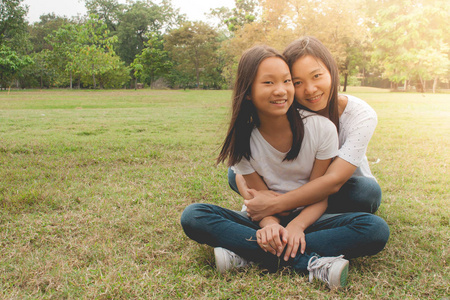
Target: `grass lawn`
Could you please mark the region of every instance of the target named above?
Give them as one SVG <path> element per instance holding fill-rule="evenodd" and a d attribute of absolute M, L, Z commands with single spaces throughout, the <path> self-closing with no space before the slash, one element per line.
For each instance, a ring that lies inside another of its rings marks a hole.
<path fill-rule="evenodd" d="M 306 277 L 285 269 L 268 275 L 255 267 L 220 275 L 216 272 L 212 249 L 189 240 L 180 229 L 179 218 L 185 206 L 195 202 L 208 202 L 235 209 L 241 206 L 241 199 L 228 188 L 225 165 L 215 166 L 214 162 L 227 126 L 231 91 L 24 91 L 0 92 L 0 299 L 157 299 L 161 298 L 202 299 L 206 298 L 235 299 L 441 299 L 450 297 L 450 228 L 449 173 L 450 151 L 450 94 L 391 93 L 374 89 L 350 88 L 349 93 L 366 100 L 378 112 L 379 124 L 367 152 L 371 167 L 383 190 L 383 203 L 378 213 L 391 227 L 391 237 L 385 250 L 376 256 L 351 260 L 348 285 L 345 289 L 330 291 L 320 282 L 308 283 Z"/>

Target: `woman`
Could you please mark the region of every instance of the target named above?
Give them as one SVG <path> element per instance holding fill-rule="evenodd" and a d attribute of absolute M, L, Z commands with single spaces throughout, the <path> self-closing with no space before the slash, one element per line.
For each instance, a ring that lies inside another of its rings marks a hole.
<path fill-rule="evenodd" d="M 277 214 L 294 209 L 299 206 L 313 204 L 328 196 L 328 206 L 327 213 L 354 212 L 362 212 L 375 213 L 381 202 L 381 189 L 371 172 L 366 155 L 366 150 L 377 123 L 377 117 L 375 111 L 366 103 L 356 97 L 338 94 L 339 79 L 337 65 L 328 49 L 317 39 L 313 37 L 305 37 L 293 42 L 285 49 L 284 53 L 291 71 L 295 88 L 295 99 L 303 108 L 315 112 L 328 118 L 336 125 L 339 133 L 339 155 L 331 164 L 324 176 L 311 181 L 297 191 L 278 196 L 273 193 L 261 193 L 250 191 L 250 197 L 245 182 L 241 176 L 237 176 L 230 168 L 228 174 L 230 186 L 246 198 L 252 198 L 245 201 L 248 215 L 256 222 L 264 217 Z"/>

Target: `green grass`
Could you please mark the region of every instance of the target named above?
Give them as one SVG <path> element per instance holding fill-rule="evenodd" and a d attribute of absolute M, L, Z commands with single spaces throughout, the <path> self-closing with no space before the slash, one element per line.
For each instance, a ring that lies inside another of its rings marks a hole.
<path fill-rule="evenodd" d="M 189 203 L 207 202 L 238 209 L 242 201 L 228 188 L 225 167 L 213 165 L 226 129 L 229 113 L 230 91 L 16 91 L 0 93 L 0 299 L 154 299 L 165 298 L 200 299 L 205 298 L 296 299 L 300 298 L 335 299 L 439 299 L 450 297 L 449 284 L 450 205 L 449 201 L 450 123 L 450 96 L 446 94 L 387 93 L 381 90 L 353 88 L 349 93 L 367 100 L 378 113 L 379 125 L 370 145 L 368 155 L 371 166 L 383 189 L 383 203 L 378 213 L 391 227 L 391 238 L 385 250 L 376 256 L 351 260 L 348 287 L 338 291 L 330 291 L 321 283 L 308 284 L 306 277 L 284 269 L 272 274 L 263 273 L 255 267 L 241 271 L 233 271 L 222 276 L 215 271 L 212 249 L 189 240 L 183 233 L 179 224 L 180 214 Z"/>

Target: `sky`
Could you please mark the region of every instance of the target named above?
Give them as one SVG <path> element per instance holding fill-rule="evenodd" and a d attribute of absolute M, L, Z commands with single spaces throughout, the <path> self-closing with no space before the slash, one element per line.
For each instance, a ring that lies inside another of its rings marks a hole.
<path fill-rule="evenodd" d="M 84 15 L 86 11 L 83 0 L 23 0 L 22 3 L 29 6 L 29 12 L 28 10 L 27 20 L 31 23 L 39 21 L 39 16 L 54 12 L 56 15 L 70 17 L 80 15 Z M 173 7 L 180 9 L 180 13 L 186 14 L 188 19 L 192 21 L 202 20 L 207 22 L 208 20 L 204 15 L 204 13 L 209 13 L 210 8 L 216 8 L 224 6 L 231 8 L 234 7 L 235 0 L 172 0 Z M 126 3 L 126 0 L 119 0 L 120 3 Z M 156 0 L 155 3 L 160 3 Z"/>

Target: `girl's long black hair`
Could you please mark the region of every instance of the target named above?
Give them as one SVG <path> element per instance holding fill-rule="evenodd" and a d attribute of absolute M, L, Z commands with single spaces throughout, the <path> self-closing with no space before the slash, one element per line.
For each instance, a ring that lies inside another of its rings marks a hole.
<path fill-rule="evenodd" d="M 232 109 L 232 114 L 229 127 L 219 155 L 217 159 L 217 164 L 228 160 L 228 166 L 232 166 L 236 164 L 243 158 L 250 159 L 251 155 L 250 144 L 250 137 L 253 129 L 260 126 L 260 121 L 256 109 L 251 100 L 247 99 L 251 92 L 252 84 L 255 78 L 259 66 L 264 59 L 271 57 L 277 57 L 286 61 L 284 57 L 273 48 L 263 45 L 259 45 L 246 50 L 241 57 L 238 67 L 237 75 L 233 92 Z M 293 136 L 292 146 L 290 150 L 286 155 L 285 160 L 293 160 L 298 156 L 303 138 L 304 134 L 304 125 L 301 117 L 298 111 L 299 105 L 295 100 L 288 110 L 287 115 Z"/>

